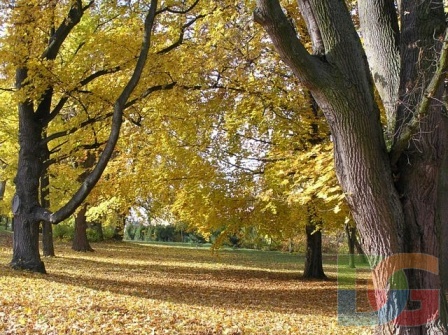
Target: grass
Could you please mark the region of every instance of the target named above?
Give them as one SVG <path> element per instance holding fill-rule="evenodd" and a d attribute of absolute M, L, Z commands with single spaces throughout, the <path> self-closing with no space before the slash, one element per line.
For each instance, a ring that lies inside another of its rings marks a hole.
<path fill-rule="evenodd" d="M 303 268 L 303 257 L 286 253 L 243 250 L 225 250 L 214 254 L 205 248 L 177 247 L 170 245 L 118 243 L 93 244 L 95 253 L 75 253 L 67 243 L 56 243 L 57 257 L 44 259 L 49 275 L 12 271 L 7 265 L 11 258 L 11 236 L 0 232 L 0 334 L 196 334 L 200 335 L 223 334 L 233 335 L 246 334 L 345 334 L 370 334 L 371 327 L 344 327 L 337 323 L 337 304 L 336 257 L 327 255 L 325 269 L 330 279 L 326 282 L 301 280 Z"/>

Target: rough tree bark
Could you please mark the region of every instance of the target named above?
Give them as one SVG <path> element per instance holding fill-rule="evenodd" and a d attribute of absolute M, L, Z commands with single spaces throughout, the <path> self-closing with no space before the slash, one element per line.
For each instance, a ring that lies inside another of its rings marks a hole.
<path fill-rule="evenodd" d="M 50 183 L 49 176 L 47 172 L 47 163 L 49 159 L 49 153 L 48 148 L 46 145 L 44 149 L 45 154 L 42 160 L 44 164 L 41 178 L 40 189 L 40 197 L 41 205 L 45 208 L 50 208 L 50 202 L 49 198 L 50 194 Z M 53 232 L 52 223 L 45 221 L 41 222 L 42 232 L 42 252 L 44 257 L 54 257 L 55 253 L 53 239 Z"/>
<path fill-rule="evenodd" d="M 49 86 L 39 98 L 33 99 L 25 97 L 18 103 L 19 123 L 19 147 L 18 170 L 15 178 L 16 190 L 12 208 L 14 216 L 14 234 L 13 255 L 10 265 L 16 269 L 25 269 L 45 273 L 45 267 L 40 258 L 38 227 L 40 222 L 44 221 L 56 224 L 70 216 L 85 199 L 100 178 L 115 148 L 121 126 L 123 112 L 131 94 L 137 86 L 148 56 L 151 39 L 151 34 L 157 12 L 158 0 L 151 0 L 150 6 L 144 22 L 144 30 L 141 49 L 132 75 L 114 104 L 111 130 L 110 135 L 96 166 L 65 206 L 53 213 L 46 209 L 39 201 L 39 182 L 43 169 L 43 157 L 45 142 L 43 135 L 48 125 L 60 112 L 69 97 L 65 96 L 53 107 L 52 101 L 54 97 L 53 87 Z M 80 21 L 86 10 L 90 8 L 94 2 L 90 0 L 85 6 L 81 0 L 75 0 L 72 4 L 67 16 L 57 28 L 51 28 L 48 45 L 41 55 L 39 59 L 50 62 L 55 60 L 63 43 L 72 30 Z M 16 64 L 16 87 L 18 91 L 32 90 L 28 81 L 27 60 L 22 60 Z M 25 46 L 32 43 L 34 32 L 30 31 L 25 35 L 21 29 L 16 37 L 18 45 Z M 18 4 L 13 9 L 18 17 L 27 16 L 30 6 L 22 6 Z M 109 71 L 100 71 L 92 74 L 79 83 L 83 86 Z"/>
<path fill-rule="evenodd" d="M 299 0 L 300 9 L 310 32 L 319 31 L 325 50 L 325 57 L 314 57 L 304 47 L 277 0 L 258 0 L 254 18 L 266 30 L 283 60 L 310 91 L 325 115 L 333 136 L 336 172 L 360 234 L 362 246 L 373 266 L 379 266 L 373 277 L 377 283 L 376 300 L 380 308 L 377 334 L 447 334 L 446 303 L 437 261 L 440 254 L 440 241 L 436 232 L 447 225 L 446 218 L 440 207 L 441 167 L 447 155 L 448 137 L 448 119 L 442 104 L 443 81 L 447 65 L 447 46 L 446 25 L 442 0 L 403 0 L 398 3 L 398 12 L 392 0 L 358 0 L 362 36 L 366 44 L 364 49 L 344 1 L 334 0 Z M 403 278 L 390 275 L 406 268 L 408 295 L 403 298 L 402 291 L 393 289 L 395 284 L 403 284 Z M 380 119 L 380 109 L 374 95 L 375 84 L 386 110 L 387 121 L 385 134 Z"/>

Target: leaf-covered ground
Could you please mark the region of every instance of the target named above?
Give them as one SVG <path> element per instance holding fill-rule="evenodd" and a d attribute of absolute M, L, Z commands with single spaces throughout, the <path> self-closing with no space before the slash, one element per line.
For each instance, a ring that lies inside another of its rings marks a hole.
<path fill-rule="evenodd" d="M 157 245 L 140 245 L 124 243 L 94 244 L 95 253 L 74 253 L 68 244 L 56 243 L 57 258 L 44 259 L 49 275 L 13 271 L 7 265 L 11 258 L 11 239 L 3 234 L 0 239 L 0 334 L 196 334 L 201 335 L 224 334 L 326 334 L 369 334 L 369 327 L 344 327 L 337 324 L 337 294 L 336 267 L 333 259 L 328 259 L 329 265 L 325 269 L 331 280 L 323 282 L 300 280 L 303 261 L 296 255 L 256 251 L 228 250 L 213 254 L 206 248 L 192 248 Z"/>

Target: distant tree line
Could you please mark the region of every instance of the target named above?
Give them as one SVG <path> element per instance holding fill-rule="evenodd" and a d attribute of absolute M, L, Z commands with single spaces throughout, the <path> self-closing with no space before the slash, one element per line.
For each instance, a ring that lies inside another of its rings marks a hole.
<path fill-rule="evenodd" d="M 124 240 L 131 241 L 145 241 L 174 242 L 197 243 L 206 243 L 207 241 L 202 235 L 194 231 L 186 231 L 185 227 L 181 224 L 173 225 L 155 224 L 157 225 L 146 225 L 142 224 L 128 223 L 124 230 Z"/>

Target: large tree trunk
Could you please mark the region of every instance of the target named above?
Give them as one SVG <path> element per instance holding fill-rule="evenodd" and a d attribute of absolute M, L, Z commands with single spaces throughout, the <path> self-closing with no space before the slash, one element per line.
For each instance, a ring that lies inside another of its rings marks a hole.
<path fill-rule="evenodd" d="M 20 30 L 13 26 L 8 32 L 15 45 L 17 54 L 10 66 L 16 66 L 16 88 L 18 92 L 19 132 L 19 152 L 17 174 L 15 178 L 16 192 L 12 208 L 15 220 L 13 256 L 11 263 L 11 267 L 41 272 L 45 272 L 45 268 L 40 258 L 38 228 L 39 222 L 44 221 L 57 224 L 72 215 L 87 197 L 100 178 L 115 148 L 123 120 L 123 112 L 133 91 L 139 82 L 148 57 L 152 32 L 156 16 L 161 13 L 157 11 L 158 0 L 150 0 L 150 7 L 145 16 L 141 48 L 132 74 L 113 105 L 113 114 L 109 137 L 96 166 L 67 203 L 55 212 L 51 212 L 39 203 L 38 195 L 39 189 L 39 180 L 42 174 L 45 142 L 42 137 L 47 126 L 60 113 L 73 91 L 68 90 L 53 107 L 54 90 L 50 83 L 43 87 L 33 87 L 36 82 L 33 78 L 41 78 L 38 73 L 33 73 L 33 77 L 28 77 L 28 63 L 34 64 L 44 62 L 49 64 L 56 59 L 63 44 L 74 28 L 80 21 L 85 12 L 94 5 L 94 1 L 85 4 L 81 1 L 73 1 L 65 17 L 56 24 L 50 20 L 48 26 L 49 36 L 45 37 L 41 34 L 35 34 L 33 27 L 34 18 L 32 17 L 24 23 L 20 19 L 22 15 L 31 15 L 24 10 L 33 11 L 33 7 L 23 6 L 22 2 L 11 8 L 13 12 L 11 18 L 17 18 Z M 79 87 L 87 85 L 100 76 L 111 73 L 105 69 L 89 74 L 78 83 Z M 41 51 L 28 47 L 41 45 L 41 41 L 36 40 L 42 37 L 49 42 Z M 39 10 L 37 4 L 35 10 Z"/>
<path fill-rule="evenodd" d="M 76 215 L 75 220 L 75 229 L 74 238 L 72 244 L 72 249 L 76 251 L 83 252 L 93 252 L 94 250 L 90 245 L 88 240 L 86 231 L 88 226 L 87 223 L 86 213 L 87 209 L 87 205 L 83 205 L 79 211 Z"/>
<path fill-rule="evenodd" d="M 33 105 L 31 101 L 26 101 L 19 104 L 19 138 L 20 150 L 17 173 L 14 181 L 16 185 L 16 193 L 13 200 L 14 228 L 13 241 L 13 257 L 10 264 L 14 269 L 22 269 L 45 273 L 45 268 L 43 263 L 40 258 L 39 249 L 39 226 L 40 220 L 36 219 L 35 209 L 39 207 L 38 197 L 39 187 L 39 179 L 41 175 L 42 167 L 42 151 L 40 145 L 42 129 L 40 123 L 35 122 Z M 27 70 L 23 69 L 18 69 L 17 74 L 18 89 L 27 76 Z"/>
<path fill-rule="evenodd" d="M 439 200 L 438 207 L 439 212 L 438 215 L 438 227 L 437 232 L 439 237 L 440 251 L 440 260 L 441 264 L 440 269 L 444 291 L 448 293 L 448 242 L 448 197 L 448 154 L 445 154 L 445 159 L 442 166 L 442 171 L 440 180 L 438 202 Z"/>
<path fill-rule="evenodd" d="M 445 317 L 446 303 L 443 293 L 438 261 L 440 251 L 437 233 L 438 221 L 442 227 L 448 222 L 440 222 L 441 214 L 438 200 L 441 165 L 447 153 L 448 138 L 447 121 L 441 106 L 441 85 L 446 67 L 446 58 L 436 71 L 445 25 L 442 0 L 400 1 L 401 35 L 397 38 L 399 28 L 396 18 L 396 10 L 391 1 L 381 0 L 359 0 L 359 9 L 365 42 L 376 85 L 387 110 L 387 138 L 391 147 L 389 153 L 384 139 L 378 105 L 375 101 L 372 79 L 363 49 L 344 1 L 320 0 L 299 0 L 303 16 L 312 17 L 307 22 L 309 31 L 318 31 L 325 47 L 325 57 L 312 57 L 298 39 L 295 31 L 276 0 L 258 0 L 255 18 L 268 32 L 282 58 L 311 92 L 324 113 L 333 134 L 336 172 L 360 234 L 363 248 L 375 268 L 374 279 L 377 284 L 375 294 L 379 317 L 378 334 L 448 334 Z M 395 125 L 394 137 L 390 139 L 390 129 Z M 406 268 L 407 280 L 399 275 Z M 399 52 L 396 43 L 402 44 Z"/>
<path fill-rule="evenodd" d="M 322 234 L 321 229 L 317 228 L 315 224 L 309 223 L 306 227 L 306 234 L 307 240 L 305 261 L 303 277 L 307 279 L 327 279 L 323 269 L 322 244 Z"/>
<path fill-rule="evenodd" d="M 15 269 L 26 270 L 43 273 L 46 273 L 44 264 L 41 260 L 39 252 L 39 222 L 31 220 L 25 215 L 15 215 L 15 225 L 13 241 L 13 257 L 11 261 L 10 266 Z"/>

